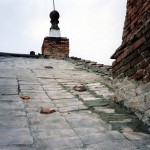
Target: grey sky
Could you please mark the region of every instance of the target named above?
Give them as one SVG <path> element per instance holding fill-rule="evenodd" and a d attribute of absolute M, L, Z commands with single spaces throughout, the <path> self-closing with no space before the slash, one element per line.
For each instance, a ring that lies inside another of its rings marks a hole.
<path fill-rule="evenodd" d="M 112 60 L 110 60 L 110 57 L 116 49 L 120 46 L 121 42 L 123 28 L 125 16 L 126 8 L 126 0 L 75 0 L 55 0 L 56 10 L 60 11 L 60 22 L 59 26 L 61 30 L 61 36 L 70 38 L 70 56 L 75 56 L 96 61 L 100 63 L 111 64 Z M 0 51 L 7 52 L 28 53 L 32 50 L 37 53 L 41 53 L 41 48 L 44 37 L 49 35 L 50 22 L 49 13 L 53 10 L 52 0 L 0 0 L 0 17 L 1 21 L 0 28 Z"/>

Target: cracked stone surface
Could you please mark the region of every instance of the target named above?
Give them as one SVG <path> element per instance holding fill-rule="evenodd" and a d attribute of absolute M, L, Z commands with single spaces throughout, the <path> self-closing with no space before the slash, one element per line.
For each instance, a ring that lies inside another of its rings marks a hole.
<path fill-rule="evenodd" d="M 16 57 L 0 57 L 0 150 L 150 150 L 150 135 L 147 128 L 133 115 L 129 113 L 123 108 L 109 100 L 114 94 L 111 87 L 109 89 L 110 81 L 110 77 L 104 76 L 100 74 L 96 74 L 91 72 L 87 72 L 84 68 L 78 69 L 76 65 L 64 60 L 44 59 L 14 58 Z M 40 112 L 41 108 L 47 108 L 54 109 L 56 112 L 49 114 L 41 114 Z M 73 88 L 80 84 L 85 86 L 87 90 L 82 92 L 75 91 Z M 26 101 L 22 100 L 20 96 L 29 96 L 30 98 Z M 51 66 L 51 68 L 44 68 L 47 66 Z"/>

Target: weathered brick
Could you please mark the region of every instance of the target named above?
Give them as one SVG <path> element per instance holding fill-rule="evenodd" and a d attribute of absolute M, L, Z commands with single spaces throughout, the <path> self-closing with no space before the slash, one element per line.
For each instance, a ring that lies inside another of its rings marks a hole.
<path fill-rule="evenodd" d="M 114 67 L 117 63 L 116 59 L 112 64 L 112 67 Z"/>
<path fill-rule="evenodd" d="M 124 64 L 125 65 L 130 62 L 135 58 L 138 56 L 138 51 L 135 51 L 132 53 L 127 57 L 123 60 Z"/>
<path fill-rule="evenodd" d="M 139 50 L 138 48 L 138 53 L 141 54 L 142 52 L 147 50 L 150 49 L 150 42 L 145 43 Z"/>
<path fill-rule="evenodd" d="M 120 55 L 120 57 L 119 55 L 117 59 L 116 60 L 118 64 L 123 58 L 123 54 Z"/>
<path fill-rule="evenodd" d="M 136 56 L 138 57 L 134 57 L 136 58 L 132 60 L 131 63 L 131 67 L 135 66 L 136 65 L 141 62 L 141 60 L 144 58 L 140 55 Z"/>
<path fill-rule="evenodd" d="M 132 45 L 130 51 L 131 52 L 137 49 L 143 44 L 144 44 L 145 40 L 145 38 L 143 37 L 141 38 Z"/>
<path fill-rule="evenodd" d="M 122 44 L 117 50 L 115 54 L 113 55 L 116 60 L 113 64 L 112 67 L 113 75 L 115 72 L 115 76 L 119 76 L 119 72 L 121 75 L 124 71 L 124 75 L 129 77 L 133 77 L 137 80 L 140 79 L 145 78 L 146 74 L 149 70 L 150 69 L 147 69 L 150 62 L 150 51 L 149 53 L 150 45 L 150 40 L 149 42 L 150 34 L 150 21 L 148 21 L 150 10 L 149 0 L 140 1 L 134 0 L 128 0 L 127 5 L 127 11 L 125 21 L 123 34 L 122 38 L 123 40 Z M 122 64 L 119 62 L 123 62 L 123 65 L 119 65 Z"/>
<path fill-rule="evenodd" d="M 129 63 L 125 65 L 123 69 L 123 72 L 125 72 L 131 68 L 131 67 L 130 63 Z"/>
<path fill-rule="evenodd" d="M 123 73 L 124 73 L 123 68 L 122 66 L 121 68 L 117 70 L 117 71 L 119 75 Z"/>
<path fill-rule="evenodd" d="M 140 63 L 140 68 L 142 69 L 146 68 L 149 64 L 146 59 L 143 59 Z"/>
<path fill-rule="evenodd" d="M 134 66 L 134 67 L 125 72 L 125 75 L 129 77 L 133 76 L 138 70 L 138 66 Z"/>
<path fill-rule="evenodd" d="M 139 80 L 143 78 L 146 74 L 146 71 L 143 69 L 140 70 L 139 69 L 133 77 L 135 80 Z"/>
<path fill-rule="evenodd" d="M 62 38 L 47 37 L 45 38 L 44 39 L 42 47 L 42 54 L 48 58 L 63 59 L 66 57 L 68 57 L 69 53 L 69 39 L 65 38 L 62 37 Z"/>
<path fill-rule="evenodd" d="M 150 110 L 150 88 L 149 90 L 150 84 L 150 30 L 150 1 L 148 0 L 127 0 L 127 10 L 124 27 L 123 30 L 122 43 L 124 44 L 122 49 L 122 45 L 118 48 L 122 50 L 121 51 L 117 52 L 112 56 L 116 56 L 112 59 L 117 59 L 112 67 L 113 73 L 113 75 L 115 79 L 116 93 L 118 100 L 118 101 L 123 100 L 127 100 L 125 101 L 124 101 L 124 105 L 132 110 L 136 110 L 135 114 L 143 121 L 145 121 L 149 126 L 150 124 L 149 119 L 150 113 L 149 108 Z M 130 95 L 130 91 L 134 93 L 134 94 L 136 94 L 131 97 L 127 96 Z M 123 66 L 120 67 L 118 62 L 123 62 Z M 122 79 L 118 81 L 117 77 Z M 130 90 L 129 92 L 128 90 L 130 86 Z M 128 78 L 123 78 L 125 77 L 130 77 Z M 148 113 L 148 116 L 145 115 Z M 148 110 L 149 112 L 145 111 Z"/>
<path fill-rule="evenodd" d="M 146 69 L 147 73 L 150 73 L 150 63 L 149 65 Z"/>
<path fill-rule="evenodd" d="M 116 66 L 115 65 L 112 69 L 112 72 L 114 72 L 119 69 L 123 66 L 123 62 L 118 63 Z"/>
<path fill-rule="evenodd" d="M 150 73 L 149 73 L 143 78 L 143 82 L 146 83 L 150 82 Z"/>
<path fill-rule="evenodd" d="M 148 32 L 147 32 L 145 36 L 146 40 L 149 40 L 150 38 L 150 31 Z"/>
<path fill-rule="evenodd" d="M 123 54 L 123 58 L 126 58 L 130 53 L 129 49 L 126 49 Z"/>
<path fill-rule="evenodd" d="M 141 54 L 143 57 L 144 58 L 150 57 L 150 50 L 147 50 L 141 53 Z"/>
<path fill-rule="evenodd" d="M 121 77 L 125 77 L 124 76 L 123 68 L 120 69 L 113 73 L 113 78 Z"/>

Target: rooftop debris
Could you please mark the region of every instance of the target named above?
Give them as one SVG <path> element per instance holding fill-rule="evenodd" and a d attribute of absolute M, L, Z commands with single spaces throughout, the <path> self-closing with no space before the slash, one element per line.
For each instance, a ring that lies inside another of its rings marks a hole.
<path fill-rule="evenodd" d="M 73 88 L 75 91 L 82 92 L 87 90 L 87 88 L 83 85 L 82 84 L 80 85 L 73 86 L 75 87 Z"/>
<path fill-rule="evenodd" d="M 23 96 L 19 97 L 22 98 L 24 100 L 29 100 L 31 98 L 28 96 Z"/>
<path fill-rule="evenodd" d="M 51 66 L 46 66 L 43 68 L 49 69 L 53 69 L 53 67 Z"/>
<path fill-rule="evenodd" d="M 56 112 L 56 110 L 48 108 L 41 108 L 41 109 L 40 113 L 43 114 L 48 114 Z"/>

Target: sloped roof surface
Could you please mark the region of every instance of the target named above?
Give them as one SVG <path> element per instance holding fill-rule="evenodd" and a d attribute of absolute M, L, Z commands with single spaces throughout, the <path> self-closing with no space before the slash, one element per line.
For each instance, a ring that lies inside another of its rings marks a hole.
<path fill-rule="evenodd" d="M 119 113 L 115 111 L 116 106 L 109 100 L 114 99 L 114 95 L 113 91 L 110 87 L 112 83 L 111 77 L 103 74 L 97 74 L 92 72 L 88 72 L 83 68 L 64 60 L 44 59 L 18 58 L 12 57 L 0 57 L 0 149 L 15 150 L 47 150 L 101 150 L 99 149 L 108 150 L 136 149 L 139 145 L 133 140 L 141 140 L 140 146 L 144 149 L 150 148 L 149 142 L 150 140 L 149 135 L 145 133 L 136 133 L 126 125 L 135 119 L 135 117 L 124 114 L 124 112 Z M 123 123 L 122 134 L 119 128 L 115 128 L 114 124 L 117 125 Z M 46 109 L 47 112 L 41 113 L 41 108 Z M 54 110 L 51 114 L 49 110 Z"/>

